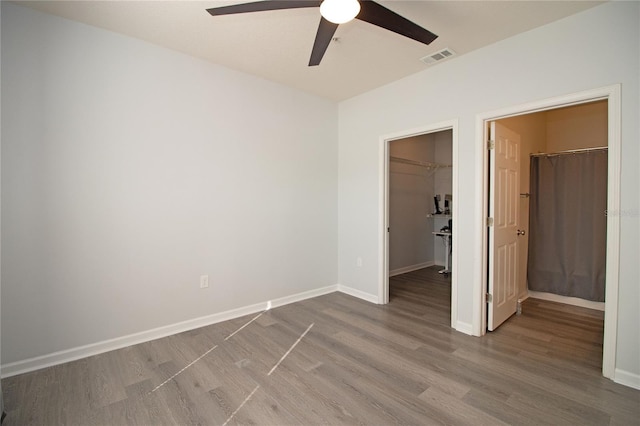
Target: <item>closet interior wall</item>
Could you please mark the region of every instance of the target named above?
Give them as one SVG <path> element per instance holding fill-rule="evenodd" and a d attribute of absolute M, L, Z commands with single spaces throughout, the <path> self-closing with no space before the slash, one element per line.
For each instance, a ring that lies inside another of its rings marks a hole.
<path fill-rule="evenodd" d="M 444 217 L 432 217 L 434 210 L 434 195 L 452 194 L 452 132 L 449 130 L 392 141 L 389 148 L 390 159 L 389 164 L 389 270 L 391 276 L 435 265 L 444 265 L 445 252 L 443 242 L 431 233 L 448 223 Z M 440 203 L 444 209 L 444 201 Z"/>

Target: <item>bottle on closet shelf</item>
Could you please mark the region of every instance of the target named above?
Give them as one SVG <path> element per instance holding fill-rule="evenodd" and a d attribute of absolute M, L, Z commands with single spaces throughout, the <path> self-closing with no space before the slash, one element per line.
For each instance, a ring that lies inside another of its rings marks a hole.
<path fill-rule="evenodd" d="M 434 195 L 434 202 L 435 210 L 433 214 L 435 215 L 439 215 L 442 214 L 442 210 L 440 209 L 440 205 L 439 203 L 440 199 L 440 195 L 436 195 L 435 197 Z"/>

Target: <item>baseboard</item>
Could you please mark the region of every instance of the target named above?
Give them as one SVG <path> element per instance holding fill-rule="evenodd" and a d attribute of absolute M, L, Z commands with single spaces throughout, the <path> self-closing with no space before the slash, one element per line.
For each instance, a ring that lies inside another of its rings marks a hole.
<path fill-rule="evenodd" d="M 315 289 L 300 293 L 272 300 L 267 302 L 267 309 L 274 308 L 281 306 L 316 297 L 331 293 L 338 291 L 338 285 L 332 285 L 326 287 Z"/>
<path fill-rule="evenodd" d="M 459 332 L 469 335 L 473 335 L 473 328 L 471 323 L 464 323 L 466 322 L 457 321 L 454 329 Z"/>
<path fill-rule="evenodd" d="M 577 306 L 601 311 L 605 311 L 605 302 L 596 302 L 579 298 L 559 295 L 551 293 L 541 292 L 529 290 L 528 293 L 528 297 L 534 298 Z"/>
<path fill-rule="evenodd" d="M 616 383 L 624 385 L 635 389 L 640 390 L 640 375 L 619 369 L 615 369 L 613 381 Z"/>
<path fill-rule="evenodd" d="M 377 295 L 373 295 L 350 287 L 338 284 L 337 291 L 347 294 L 352 296 L 372 303 L 379 304 L 379 299 Z"/>
<path fill-rule="evenodd" d="M 421 269 L 429 267 L 436 265 L 437 264 L 433 261 L 427 261 L 429 262 L 425 262 L 418 264 L 412 265 L 392 270 L 389 271 L 389 277 L 391 277 L 402 274 L 415 271 Z"/>
<path fill-rule="evenodd" d="M 65 350 L 45 355 L 1 365 L 1 377 L 5 378 L 80 359 L 137 344 L 161 338 L 236 318 L 307 299 L 338 291 L 338 284 L 326 287 L 312 290 L 268 301 L 242 307 L 177 323 L 104 341 Z"/>

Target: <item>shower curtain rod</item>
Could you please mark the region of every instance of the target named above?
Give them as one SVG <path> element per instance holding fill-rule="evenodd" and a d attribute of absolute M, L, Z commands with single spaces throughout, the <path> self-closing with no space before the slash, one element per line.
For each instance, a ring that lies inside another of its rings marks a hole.
<path fill-rule="evenodd" d="M 553 156 L 572 154 L 586 152 L 604 150 L 608 150 L 608 147 L 604 146 L 605 147 L 600 147 L 580 149 L 561 151 L 549 153 L 531 153 L 530 156 L 531 157 L 548 156 L 546 157 Z"/>

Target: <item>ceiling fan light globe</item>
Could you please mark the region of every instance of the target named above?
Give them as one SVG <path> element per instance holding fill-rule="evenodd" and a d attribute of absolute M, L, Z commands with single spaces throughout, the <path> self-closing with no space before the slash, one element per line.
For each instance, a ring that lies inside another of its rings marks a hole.
<path fill-rule="evenodd" d="M 360 11 L 360 3 L 356 0 L 324 0 L 319 8 L 322 16 L 329 21 L 336 24 L 342 24 L 350 21 L 356 17 Z"/>

